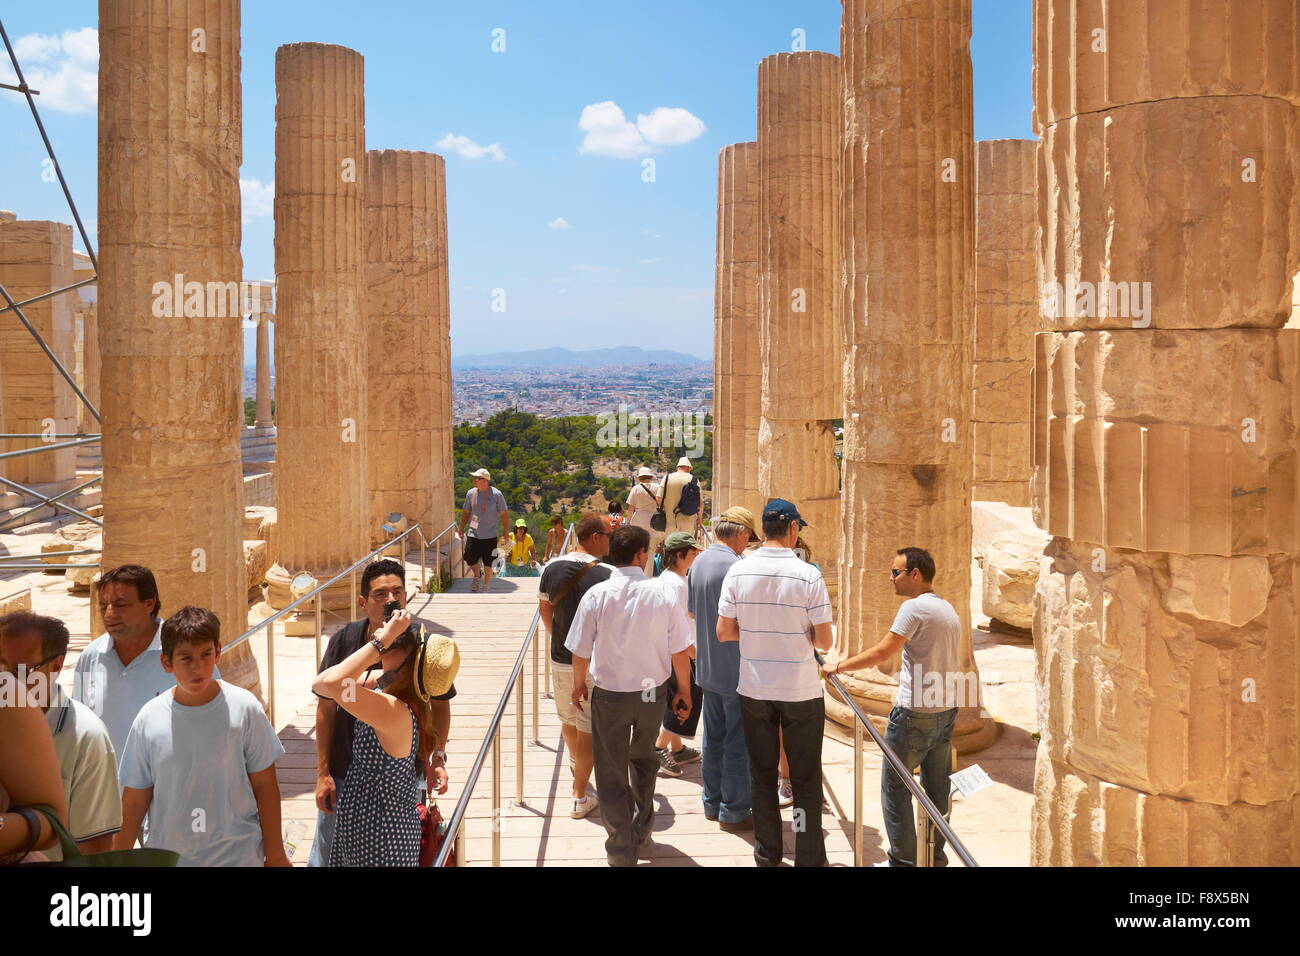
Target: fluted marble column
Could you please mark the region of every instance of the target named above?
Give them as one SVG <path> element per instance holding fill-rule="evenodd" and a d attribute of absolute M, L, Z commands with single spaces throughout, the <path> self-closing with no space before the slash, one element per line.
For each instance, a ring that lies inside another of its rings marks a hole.
<path fill-rule="evenodd" d="M 814 561 L 819 564 L 835 599 L 838 585 L 840 498 L 832 419 L 843 417 L 842 384 L 843 335 L 837 308 L 840 81 L 838 56 L 820 52 L 780 53 L 763 59 L 758 70 L 760 221 L 760 349 L 762 377 L 758 488 L 762 499 L 779 497 L 794 501 L 809 524 L 803 535 Z"/>
<path fill-rule="evenodd" d="M 970 438 L 974 267 L 974 151 L 970 56 L 971 0 L 938 0 L 923 5 L 896 0 L 845 0 L 841 40 L 844 76 L 843 205 L 844 326 L 846 334 L 842 615 L 836 635 L 836 653 L 847 657 L 874 645 L 886 635 L 899 605 L 888 574 L 898 548 L 915 545 L 929 550 L 937 565 L 934 591 L 951 602 L 963 621 L 962 667 L 967 675 L 976 674 L 969 625 L 971 540 L 970 493 L 972 462 Z M 896 687 L 897 657 L 880 668 L 850 674 L 844 683 L 866 710 L 878 716 L 888 713 Z M 982 747 L 996 736 L 996 726 L 970 701 L 959 713 L 953 741 L 961 753 Z M 828 714 L 847 726 L 852 714 L 828 692 Z"/>
<path fill-rule="evenodd" d="M 368 368 L 364 297 L 363 204 L 365 149 L 363 57 L 353 50 L 329 44 L 294 43 L 276 50 L 276 151 L 275 246 L 277 328 L 275 337 L 277 452 L 278 563 L 267 573 L 271 606 L 282 606 L 289 601 L 287 585 L 295 573 L 306 570 L 322 582 L 369 551 L 368 430 Z M 326 606 L 343 607 L 350 603 L 347 579 L 327 593 Z"/>
<path fill-rule="evenodd" d="M 390 512 L 400 512 L 413 522 L 418 521 L 431 539 L 449 519 L 452 474 L 444 459 L 445 433 L 450 427 L 449 409 L 444 408 L 444 385 L 449 378 L 449 316 L 445 166 L 443 157 L 429 153 L 392 150 L 369 150 L 366 167 L 367 334 L 372 344 L 369 354 L 369 380 L 372 385 L 369 416 L 370 534 L 376 545 L 384 538 L 378 527 Z"/>
<path fill-rule="evenodd" d="M 758 439 L 762 391 L 762 369 L 760 359 L 760 325 L 758 309 L 760 240 L 758 142 L 731 144 L 720 152 L 719 161 L 715 311 L 715 355 L 714 452 L 715 470 L 714 515 L 736 504 L 749 509 L 757 519 L 763 502 L 758 487 Z"/>
<path fill-rule="evenodd" d="M 103 435 L 104 568 L 134 562 L 153 568 L 166 614 L 188 604 L 209 608 L 218 615 L 227 642 L 247 627 L 247 583 L 242 545 L 243 491 L 239 436 L 243 418 L 240 394 L 242 339 L 238 284 L 242 278 L 239 170 L 241 158 L 240 4 L 234 0 L 101 0 L 99 12 L 99 325 Z M 222 655 L 223 678 L 260 694 L 257 667 L 247 642 Z M 203 30 L 202 50 L 195 49 L 197 29 Z"/>
<path fill-rule="evenodd" d="M 1036 0 L 1034 7 L 1040 294 L 1050 330 L 1036 336 L 1033 503 L 1038 524 L 1053 535 L 1038 585 L 1035 620 L 1040 728 L 1030 858 L 1037 865 L 1278 866 L 1300 864 L 1300 644 L 1297 611 L 1300 565 L 1296 464 L 1300 411 L 1300 330 L 1285 328 L 1300 248 L 1300 13 L 1293 1 L 1160 3 L 1143 0 Z"/>
<path fill-rule="evenodd" d="M 1036 273 L 1035 141 L 1006 139 L 977 142 L 976 235 L 973 425 L 974 460 L 973 499 L 984 501 L 1001 501 L 1014 506 L 1028 506 L 1031 469 L 1030 432 L 1034 335 L 1040 326 Z"/>
<path fill-rule="evenodd" d="M 263 313 L 257 317 L 256 342 L 256 397 L 255 426 L 261 428 L 270 427 L 273 423 L 271 391 L 271 353 L 269 329 L 271 319 L 268 314 Z"/>

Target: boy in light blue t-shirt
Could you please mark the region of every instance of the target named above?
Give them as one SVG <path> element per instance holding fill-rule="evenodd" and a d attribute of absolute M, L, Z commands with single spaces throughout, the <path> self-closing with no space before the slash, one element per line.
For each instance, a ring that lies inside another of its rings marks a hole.
<path fill-rule="evenodd" d="M 213 678 L 220 651 L 220 624 L 212 611 L 185 606 L 161 625 L 162 665 L 176 680 L 176 687 L 144 704 L 133 722 L 120 761 L 119 778 L 122 785 L 122 829 L 114 839 L 114 849 L 128 849 L 136 842 L 145 814 L 150 818 L 144 846 L 178 851 L 181 866 L 289 866 L 280 834 L 280 797 L 274 762 L 285 752 L 256 698 L 248 691 Z"/>

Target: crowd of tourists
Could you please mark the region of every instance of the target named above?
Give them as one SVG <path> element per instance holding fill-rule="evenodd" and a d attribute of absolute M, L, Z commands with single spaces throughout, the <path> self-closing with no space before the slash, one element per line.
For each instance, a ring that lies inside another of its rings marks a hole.
<path fill-rule="evenodd" d="M 0 706 L 0 861 L 58 861 L 64 856 L 56 823 L 81 855 L 146 848 L 172 851 L 184 866 L 288 866 L 275 764 L 285 751 L 255 695 L 221 679 L 222 624 L 212 611 L 187 605 L 164 619 L 155 575 L 143 565 L 125 565 L 104 571 L 94 589 L 106 632 L 87 646 L 75 663 L 71 696 L 57 682 L 69 648 L 69 629 L 56 618 L 20 611 L 0 617 L 0 676 L 9 706 Z M 316 726 L 318 822 L 310 863 L 317 866 L 416 865 L 422 848 L 420 788 L 446 792 L 445 751 L 456 661 L 406 609 L 405 567 L 385 558 L 369 564 L 362 573 L 359 601 L 362 617 L 333 634 L 312 687 L 318 698 Z"/>
<path fill-rule="evenodd" d="M 823 828 L 822 746 L 825 716 L 821 674 L 876 666 L 902 651 L 898 704 L 891 710 L 886 740 L 911 769 L 920 768 L 923 787 L 941 812 L 947 812 L 955 702 L 921 695 L 922 675 L 958 674 L 961 625 L 956 609 L 933 592 L 934 561 L 921 547 L 899 548 L 890 575 L 895 590 L 904 600 L 887 635 L 869 651 L 834 663 L 818 661 L 832 645 L 832 611 L 827 587 L 800 534 L 808 526 L 792 501 L 768 500 L 758 523 L 744 507 L 725 508 L 714 519 L 711 542 L 702 542 L 697 526 L 646 526 L 677 485 L 677 500 L 690 483 L 688 459 L 660 488 L 643 468 L 627 504 L 632 516 L 623 525 L 615 514 L 585 513 L 575 525 L 576 548 L 546 563 L 539 582 L 539 613 L 549 635 L 556 707 L 572 769 L 572 818 L 601 813 L 610 865 L 633 866 L 651 847 L 657 776 L 681 777 L 683 764 L 701 761 L 703 815 L 726 832 L 752 832 L 756 864 L 773 867 L 783 861 L 781 808 L 793 806 L 796 866 L 826 865 Z M 916 843 L 910 794 L 898 775 L 885 765 L 880 786 L 889 848 L 886 865 L 915 866 Z M 933 861 L 944 866 L 943 840 L 937 837 Z M 700 749 L 687 745 L 699 733 Z"/>
<path fill-rule="evenodd" d="M 743 506 L 721 509 L 706 535 L 699 522 L 699 485 L 685 457 L 663 483 L 641 468 L 626 507 L 581 515 L 568 552 L 562 520 L 551 524 L 541 559 L 522 519 L 511 529 L 505 500 L 484 468 L 476 471 L 460 517 L 474 590 L 488 588 L 500 537 L 510 530 L 508 567 L 540 567 L 539 615 L 549 637 L 555 703 L 572 772 L 572 818 L 600 813 L 610 865 L 634 866 L 652 844 L 657 779 L 699 761 L 704 816 L 725 831 L 751 833 L 758 866 L 783 862 L 782 807 L 793 806 L 794 865 L 825 865 L 822 771 L 824 708 L 821 674 L 872 667 L 902 653 L 899 690 L 885 736 L 942 812 L 947 810 L 955 702 L 922 694 L 923 677 L 959 672 L 960 618 L 933 590 L 934 562 L 924 549 L 899 548 L 890 576 L 902 603 L 888 633 L 868 651 L 841 661 L 819 660 L 832 646 L 832 608 L 825 581 L 800 535 L 807 525 L 794 502 L 772 498 L 758 520 Z M 93 591 L 106 629 L 77 659 L 70 696 L 57 683 L 70 643 L 63 621 L 23 611 L 0 618 L 0 677 L 35 706 L 0 706 L 0 861 L 61 857 L 55 817 L 81 854 L 162 847 L 192 866 L 289 866 L 282 836 L 276 762 L 285 752 L 255 695 L 221 679 L 222 624 L 210 610 L 185 606 L 164 619 L 155 576 L 141 565 L 105 570 Z M 317 825 L 310 856 L 312 866 L 414 866 L 427 848 L 424 798 L 447 790 L 446 750 L 457 659 L 454 642 L 432 637 L 433 624 L 409 615 L 403 563 L 380 558 L 364 568 L 359 586 L 359 617 L 332 635 L 314 681 Z M 910 795 L 887 764 L 880 785 L 890 865 L 915 866 L 916 842 Z M 947 862 L 938 837 L 934 862 Z"/>

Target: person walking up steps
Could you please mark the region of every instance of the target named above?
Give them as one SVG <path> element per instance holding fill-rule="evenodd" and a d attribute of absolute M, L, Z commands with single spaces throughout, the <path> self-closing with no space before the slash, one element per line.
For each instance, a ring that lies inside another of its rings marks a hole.
<path fill-rule="evenodd" d="M 647 853 L 653 828 L 655 790 L 659 761 L 652 746 L 661 721 L 669 672 L 676 673 L 679 689 L 672 700 L 673 710 L 685 719 L 692 708 L 689 669 L 690 629 L 678 603 L 658 581 L 647 578 L 643 570 L 650 538 L 643 528 L 625 527 L 612 534 L 609 559 L 614 566 L 610 579 L 591 588 L 581 600 L 564 646 L 573 654 L 573 688 L 570 698 L 577 709 L 590 706 L 596 781 L 600 798 L 602 822 L 608 834 L 605 849 L 611 866 L 635 866 L 638 855 Z M 590 666 L 594 687 L 588 695 L 586 677 Z"/>
<path fill-rule="evenodd" d="M 643 466 L 637 471 L 635 484 L 629 494 L 627 504 L 631 512 L 628 522 L 630 526 L 642 528 L 648 534 L 647 556 L 644 568 L 647 575 L 653 576 L 653 563 L 654 555 L 665 533 L 652 528 L 651 520 L 658 509 L 659 484 L 653 481 L 654 473 L 647 467 Z"/>
<path fill-rule="evenodd" d="M 683 456 L 678 460 L 676 471 L 666 477 L 662 493 L 664 508 L 667 520 L 667 532 L 679 531 L 694 535 L 699 518 L 701 501 L 701 491 L 699 481 L 692 473 L 692 464 L 688 457 Z"/>
<path fill-rule="evenodd" d="M 826 862 L 822 825 L 822 745 L 824 729 L 824 699 L 814 649 L 826 651 L 832 643 L 830 599 L 821 571 L 799 559 L 792 548 L 804 523 L 794 503 L 774 498 L 765 505 L 762 522 L 764 545 L 728 569 L 719 600 L 717 635 L 720 642 L 740 641 L 739 695 L 749 759 L 755 833 L 755 861 L 760 866 L 779 866 L 783 857 L 781 816 L 778 806 L 777 777 L 781 742 L 786 743 L 795 807 L 795 866 L 824 866 Z"/>
<path fill-rule="evenodd" d="M 474 578 L 470 592 L 487 591 L 490 587 L 493 572 L 492 564 L 500 537 L 508 535 L 509 521 L 508 506 L 502 493 L 490 483 L 490 473 L 485 467 L 471 473 L 475 484 L 467 493 L 461 515 L 459 529 L 466 542 L 464 560 Z"/>
<path fill-rule="evenodd" d="M 697 705 L 684 721 L 669 706 L 665 707 L 662 729 L 656 742 L 662 773 L 675 777 L 683 776 L 682 766 L 700 760 L 700 750 L 684 745 L 682 737 L 693 738 L 699 721 L 702 692 L 696 682 L 695 648 L 693 643 L 689 651 L 691 658 L 691 695 Z M 702 549 L 692 534 L 676 531 L 666 535 L 663 548 L 664 569 L 658 580 L 679 603 L 683 615 L 690 621 L 687 592 L 688 570 Z M 675 675 L 670 675 L 667 695 L 671 698 L 677 690 Z"/>

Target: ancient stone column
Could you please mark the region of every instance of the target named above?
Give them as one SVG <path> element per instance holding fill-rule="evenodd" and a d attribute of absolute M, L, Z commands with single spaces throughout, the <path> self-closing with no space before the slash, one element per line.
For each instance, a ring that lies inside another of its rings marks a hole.
<path fill-rule="evenodd" d="M 97 296 L 97 288 L 94 284 L 76 289 L 70 302 L 75 315 L 80 321 L 82 330 L 81 345 L 82 390 L 97 409 L 100 403 L 100 389 L 101 363 L 99 349 Z M 74 263 L 73 281 L 79 281 L 95 276 L 88 256 L 74 251 L 73 257 Z M 99 423 L 81 402 L 77 400 L 79 425 L 81 432 L 99 432 Z M 98 457 L 100 452 L 96 449 L 93 454 Z"/>
<path fill-rule="evenodd" d="M 271 317 L 264 313 L 257 317 L 256 342 L 256 366 L 255 427 L 266 428 L 273 425 L 273 418 L 271 400 L 271 354 L 269 328 Z"/>
<path fill-rule="evenodd" d="M 838 57 L 824 52 L 779 53 L 761 60 L 758 73 L 758 130 L 759 174 L 761 415 L 758 442 L 758 489 L 762 500 L 780 496 L 796 503 L 809 526 L 802 534 L 814 561 L 820 565 L 835 601 L 839 574 L 840 494 L 832 421 L 843 416 L 842 378 L 843 338 L 837 307 L 840 84 Z"/>
<path fill-rule="evenodd" d="M 370 532 L 367 449 L 368 391 L 367 336 L 364 305 L 363 188 L 365 171 L 363 58 L 353 50 L 329 44 L 295 43 L 276 50 L 275 266 L 277 283 L 275 353 L 276 380 L 278 556 L 267 576 L 269 604 L 282 607 L 289 601 L 288 585 L 293 575 L 306 570 L 322 583 L 369 551 Z M 351 601 L 347 578 L 326 593 L 326 607 L 347 607 Z"/>
<path fill-rule="evenodd" d="M 154 569 L 165 614 L 189 604 L 212 609 L 221 619 L 223 638 L 229 642 L 247 628 L 246 576 L 242 545 L 243 493 L 239 437 L 243 419 L 240 392 L 242 342 L 239 285 L 242 275 L 239 169 L 241 162 L 240 6 L 237 0 L 101 0 L 99 15 L 99 302 L 103 436 L 104 567 L 136 562 Z M 222 655 L 224 678 L 260 694 L 256 663 L 247 642 Z"/>
<path fill-rule="evenodd" d="M 1180 4 L 1035 0 L 1035 112 L 1038 146 L 1041 307 L 1052 330 L 1035 339 L 1034 506 L 1038 524 L 1053 535 L 1036 596 L 1040 731 L 1030 858 L 1038 865 L 1294 865 L 1300 861 L 1300 679 L 1296 600 L 1300 582 L 1296 460 L 1300 414 L 1300 331 L 1285 328 L 1300 250 L 1300 68 L 1297 55 L 1298 10 L 1290 0 Z"/>
<path fill-rule="evenodd" d="M 368 381 L 372 384 L 369 401 L 370 538 L 377 545 L 388 537 L 379 529 L 389 513 L 398 512 L 420 525 L 430 539 L 449 522 L 452 475 L 444 458 L 445 434 L 450 427 L 450 410 L 443 407 L 444 384 L 449 377 L 449 310 L 445 164 L 442 157 L 431 153 L 373 149 L 367 153 L 365 198 L 366 254 L 366 333 L 370 341 Z"/>
<path fill-rule="evenodd" d="M 79 399 L 11 309 L 0 314 L 0 372 L 6 432 L 27 434 L 66 434 L 76 431 Z M 73 272 L 71 226 L 47 221 L 12 220 L 0 223 L 0 281 L 14 300 L 19 302 L 71 284 Z M 0 469 L 6 478 L 26 486 L 40 485 L 43 490 L 56 492 L 75 483 L 75 448 L 69 448 L 6 459 Z M 22 307 L 23 313 L 71 375 L 75 367 L 75 344 L 70 292 Z M 42 438 L 0 441 L 6 451 L 40 447 Z M 15 490 L 0 486 L 0 494 Z M 9 304 L 0 298 L 0 308 Z"/>
<path fill-rule="evenodd" d="M 975 296 L 973 426 L 974 469 L 972 497 L 976 500 L 999 501 L 1016 506 L 1028 506 L 1031 469 L 1030 426 L 1032 400 L 1033 337 L 1039 326 L 1036 269 L 1035 141 L 1009 140 L 978 141 L 976 167 Z"/>
<path fill-rule="evenodd" d="M 836 655 L 848 656 L 873 646 L 887 634 L 898 607 L 889 572 L 897 550 L 908 545 L 928 549 L 936 563 L 935 591 L 953 604 L 963 620 L 962 675 L 943 675 L 964 694 L 953 740 L 960 753 L 979 748 L 996 737 L 996 728 L 973 700 L 978 679 L 969 634 L 971 538 L 970 495 L 972 460 L 970 439 L 974 258 L 974 141 L 969 42 L 971 27 L 970 0 L 940 0 L 922 5 L 893 0 L 846 0 L 841 35 L 844 79 L 843 206 L 844 329 L 846 333 L 842 613 L 836 635 Z M 849 674 L 845 685 L 870 714 L 887 715 L 896 687 L 897 657 L 880 668 Z M 852 714 L 828 692 L 827 713 L 848 726 Z"/>
<path fill-rule="evenodd" d="M 758 440 L 762 392 L 762 367 L 760 363 L 760 326 L 758 308 L 760 238 L 759 203 L 759 143 L 751 142 L 725 146 L 719 155 L 718 222 L 715 304 L 715 353 L 714 454 L 715 466 L 714 515 L 736 504 L 750 509 L 758 521 L 763 500 L 758 489 Z M 720 465 L 722 478 L 716 478 Z"/>

